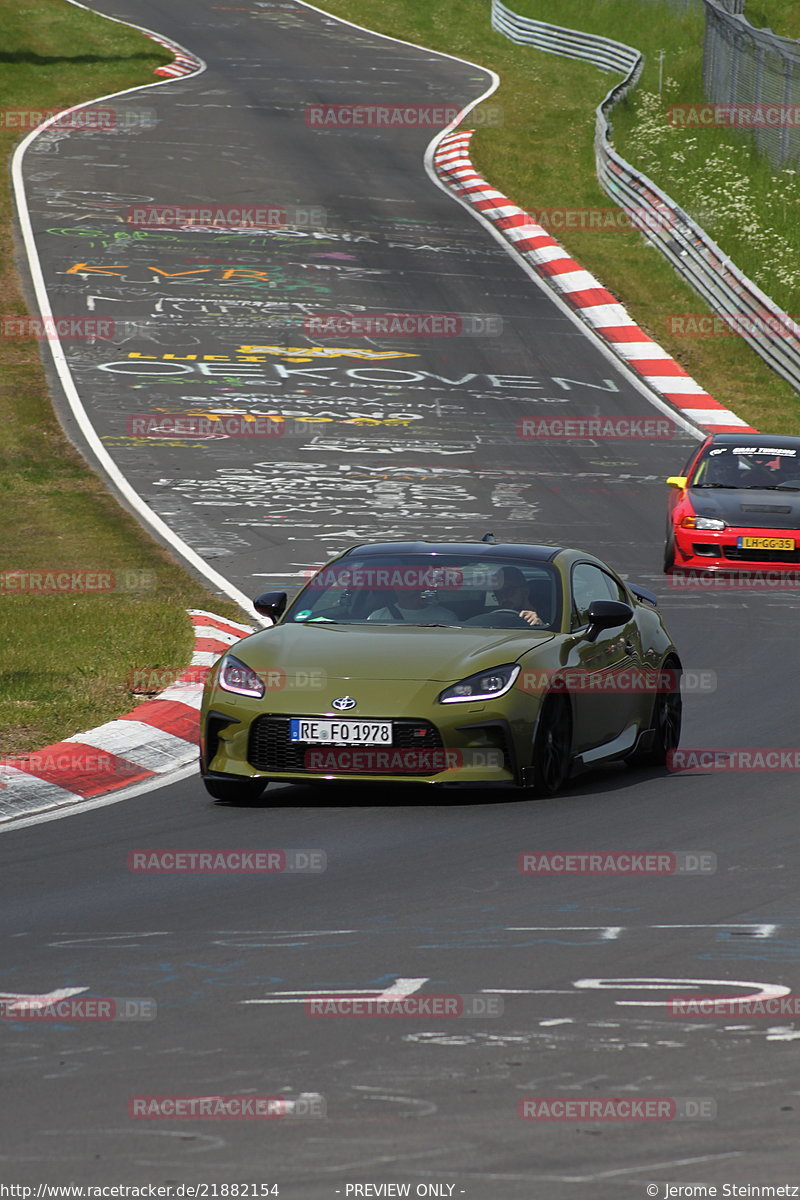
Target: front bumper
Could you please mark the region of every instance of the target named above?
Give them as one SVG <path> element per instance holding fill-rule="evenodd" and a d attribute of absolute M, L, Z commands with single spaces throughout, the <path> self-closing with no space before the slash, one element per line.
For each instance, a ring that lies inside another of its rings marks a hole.
<path fill-rule="evenodd" d="M 681 570 L 696 570 L 704 572 L 769 572 L 795 573 L 800 581 L 800 530 L 730 527 L 723 531 L 712 531 L 675 527 L 674 532 L 675 549 L 674 566 Z M 737 543 L 741 537 L 755 537 L 774 540 L 791 538 L 796 544 L 793 550 L 739 548 Z"/>
<path fill-rule="evenodd" d="M 291 716 L 308 715 L 296 710 L 265 712 L 261 703 L 237 698 L 235 705 L 226 703 L 228 697 L 215 692 L 201 719 L 201 770 L 204 774 L 299 783 L 322 779 L 343 781 L 452 784 L 456 783 L 521 784 L 523 768 L 531 763 L 532 727 L 538 707 L 533 698 L 511 690 L 499 702 L 438 705 L 433 719 L 388 712 L 363 714 L 365 720 L 393 720 L 392 746 L 330 746 L 289 742 L 287 725 Z"/>

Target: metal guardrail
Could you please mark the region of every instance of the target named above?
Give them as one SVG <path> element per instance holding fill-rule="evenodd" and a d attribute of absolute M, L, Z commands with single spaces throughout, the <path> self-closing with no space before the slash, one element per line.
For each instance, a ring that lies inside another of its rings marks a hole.
<path fill-rule="evenodd" d="M 598 68 L 623 74 L 623 80 L 610 90 L 596 110 L 595 151 L 598 180 L 609 196 L 626 211 L 634 224 L 723 319 L 778 373 L 800 392 L 800 327 L 751 281 L 689 215 L 651 180 L 621 157 L 612 147 L 609 112 L 636 85 L 643 66 L 643 55 L 635 48 L 602 37 L 544 23 L 515 14 L 500 0 L 492 0 L 492 26 L 512 41 L 563 56 L 593 63 Z"/>

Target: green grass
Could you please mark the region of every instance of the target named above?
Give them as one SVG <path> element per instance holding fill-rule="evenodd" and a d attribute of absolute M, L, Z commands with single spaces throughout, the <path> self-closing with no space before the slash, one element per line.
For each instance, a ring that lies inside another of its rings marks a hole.
<path fill-rule="evenodd" d="M 794 0 L 747 0 L 745 15 L 750 24 L 757 28 L 769 28 L 782 37 L 800 40 L 800 8 Z"/>
<path fill-rule="evenodd" d="M 706 105 L 702 84 L 703 13 L 675 11 L 663 4 L 647 4 L 648 22 L 632 24 L 630 0 L 598 0 L 589 7 L 577 0 L 516 0 L 516 9 L 524 15 L 560 23 L 629 42 L 645 53 L 645 67 L 636 89 L 612 114 L 615 146 L 630 162 L 648 174 L 714 237 L 734 262 L 787 312 L 800 313 L 800 182 L 794 169 L 775 173 L 747 133 L 720 128 L 685 128 L 669 122 L 667 114 L 671 105 Z M 664 49 L 662 90 L 659 94 L 659 50 Z M 772 18 L 778 29 L 780 13 L 776 11 Z M 767 3 L 761 13 L 767 9 L 784 7 Z"/>
<path fill-rule="evenodd" d="M 0 504 L 4 512 L 1 569 L 60 569 L 146 572 L 144 590 L 46 595 L 0 593 L 0 757 L 22 753 L 101 723 L 134 707 L 128 672 L 145 667 L 179 668 L 188 662 L 194 638 L 184 609 L 192 606 L 241 617 L 237 607 L 212 595 L 151 540 L 106 491 L 100 479 L 66 441 L 51 406 L 37 341 L 0 340 Z M 0 0 L 0 93 L 3 109 L 57 109 L 154 80 L 153 69 L 172 58 L 145 36 L 56 0 Z M 19 279 L 13 263 L 11 192 L 5 188 L 0 196 L 0 314 L 25 314 Z M 0 126 L 0 154 L 8 161 L 20 131 Z"/>
<path fill-rule="evenodd" d="M 597 183 L 593 161 L 594 109 L 616 78 L 586 65 L 524 47 L 518 47 L 490 29 L 488 0 L 383 0 L 379 8 L 372 0 L 324 0 L 324 8 L 367 27 L 466 58 L 497 71 L 502 85 L 487 103 L 503 107 L 504 119 L 501 127 L 481 126 L 472 141 L 472 158 L 484 177 L 531 213 L 546 208 L 608 208 L 611 203 Z M 740 338 L 679 336 L 672 331 L 671 317 L 708 311 L 694 291 L 682 282 L 668 263 L 634 231 L 572 230 L 558 234 L 559 240 L 623 302 L 640 325 L 657 340 L 716 398 L 762 430 L 800 434 L 800 401 L 794 389 L 773 372 Z M 698 62 L 702 44 L 702 18 L 661 4 L 616 0 L 517 0 L 510 6 L 526 16 L 607 34 L 652 52 L 663 46 L 671 47 L 665 73 L 682 72 L 691 58 Z M 691 99 L 703 98 L 699 74 L 695 75 Z M 644 84 L 648 87 L 654 67 L 650 62 Z M 621 134 L 625 134 L 622 117 L 614 117 Z"/>

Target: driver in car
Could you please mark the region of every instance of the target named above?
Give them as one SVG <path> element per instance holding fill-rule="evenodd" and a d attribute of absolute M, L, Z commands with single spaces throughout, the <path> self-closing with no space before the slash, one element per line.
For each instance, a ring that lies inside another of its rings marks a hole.
<path fill-rule="evenodd" d="M 404 592 L 401 599 L 392 600 L 385 606 L 377 609 L 370 613 L 366 620 L 387 623 L 402 621 L 411 624 L 427 624 L 456 625 L 460 624 L 459 618 L 452 610 L 436 602 L 436 592 L 432 589 L 411 589 Z"/>
<path fill-rule="evenodd" d="M 529 607 L 528 589 L 524 574 L 517 567 L 503 567 L 500 581 L 494 588 L 497 604 L 496 611 L 514 611 L 531 626 L 539 626 L 544 624 L 537 612 Z"/>

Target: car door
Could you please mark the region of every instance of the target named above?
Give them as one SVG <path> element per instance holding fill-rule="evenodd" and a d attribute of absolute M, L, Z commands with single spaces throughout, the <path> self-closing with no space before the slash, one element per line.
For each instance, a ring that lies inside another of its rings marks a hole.
<path fill-rule="evenodd" d="M 626 625 L 601 631 L 593 642 L 585 638 L 590 605 L 597 600 L 616 600 L 630 605 L 630 598 L 620 581 L 594 563 L 578 561 L 573 565 L 570 576 L 571 630 L 567 653 L 567 685 L 571 695 L 573 712 L 573 748 L 577 754 L 619 738 L 641 710 L 641 701 L 633 678 L 642 664 L 641 638 L 635 616 Z"/>

